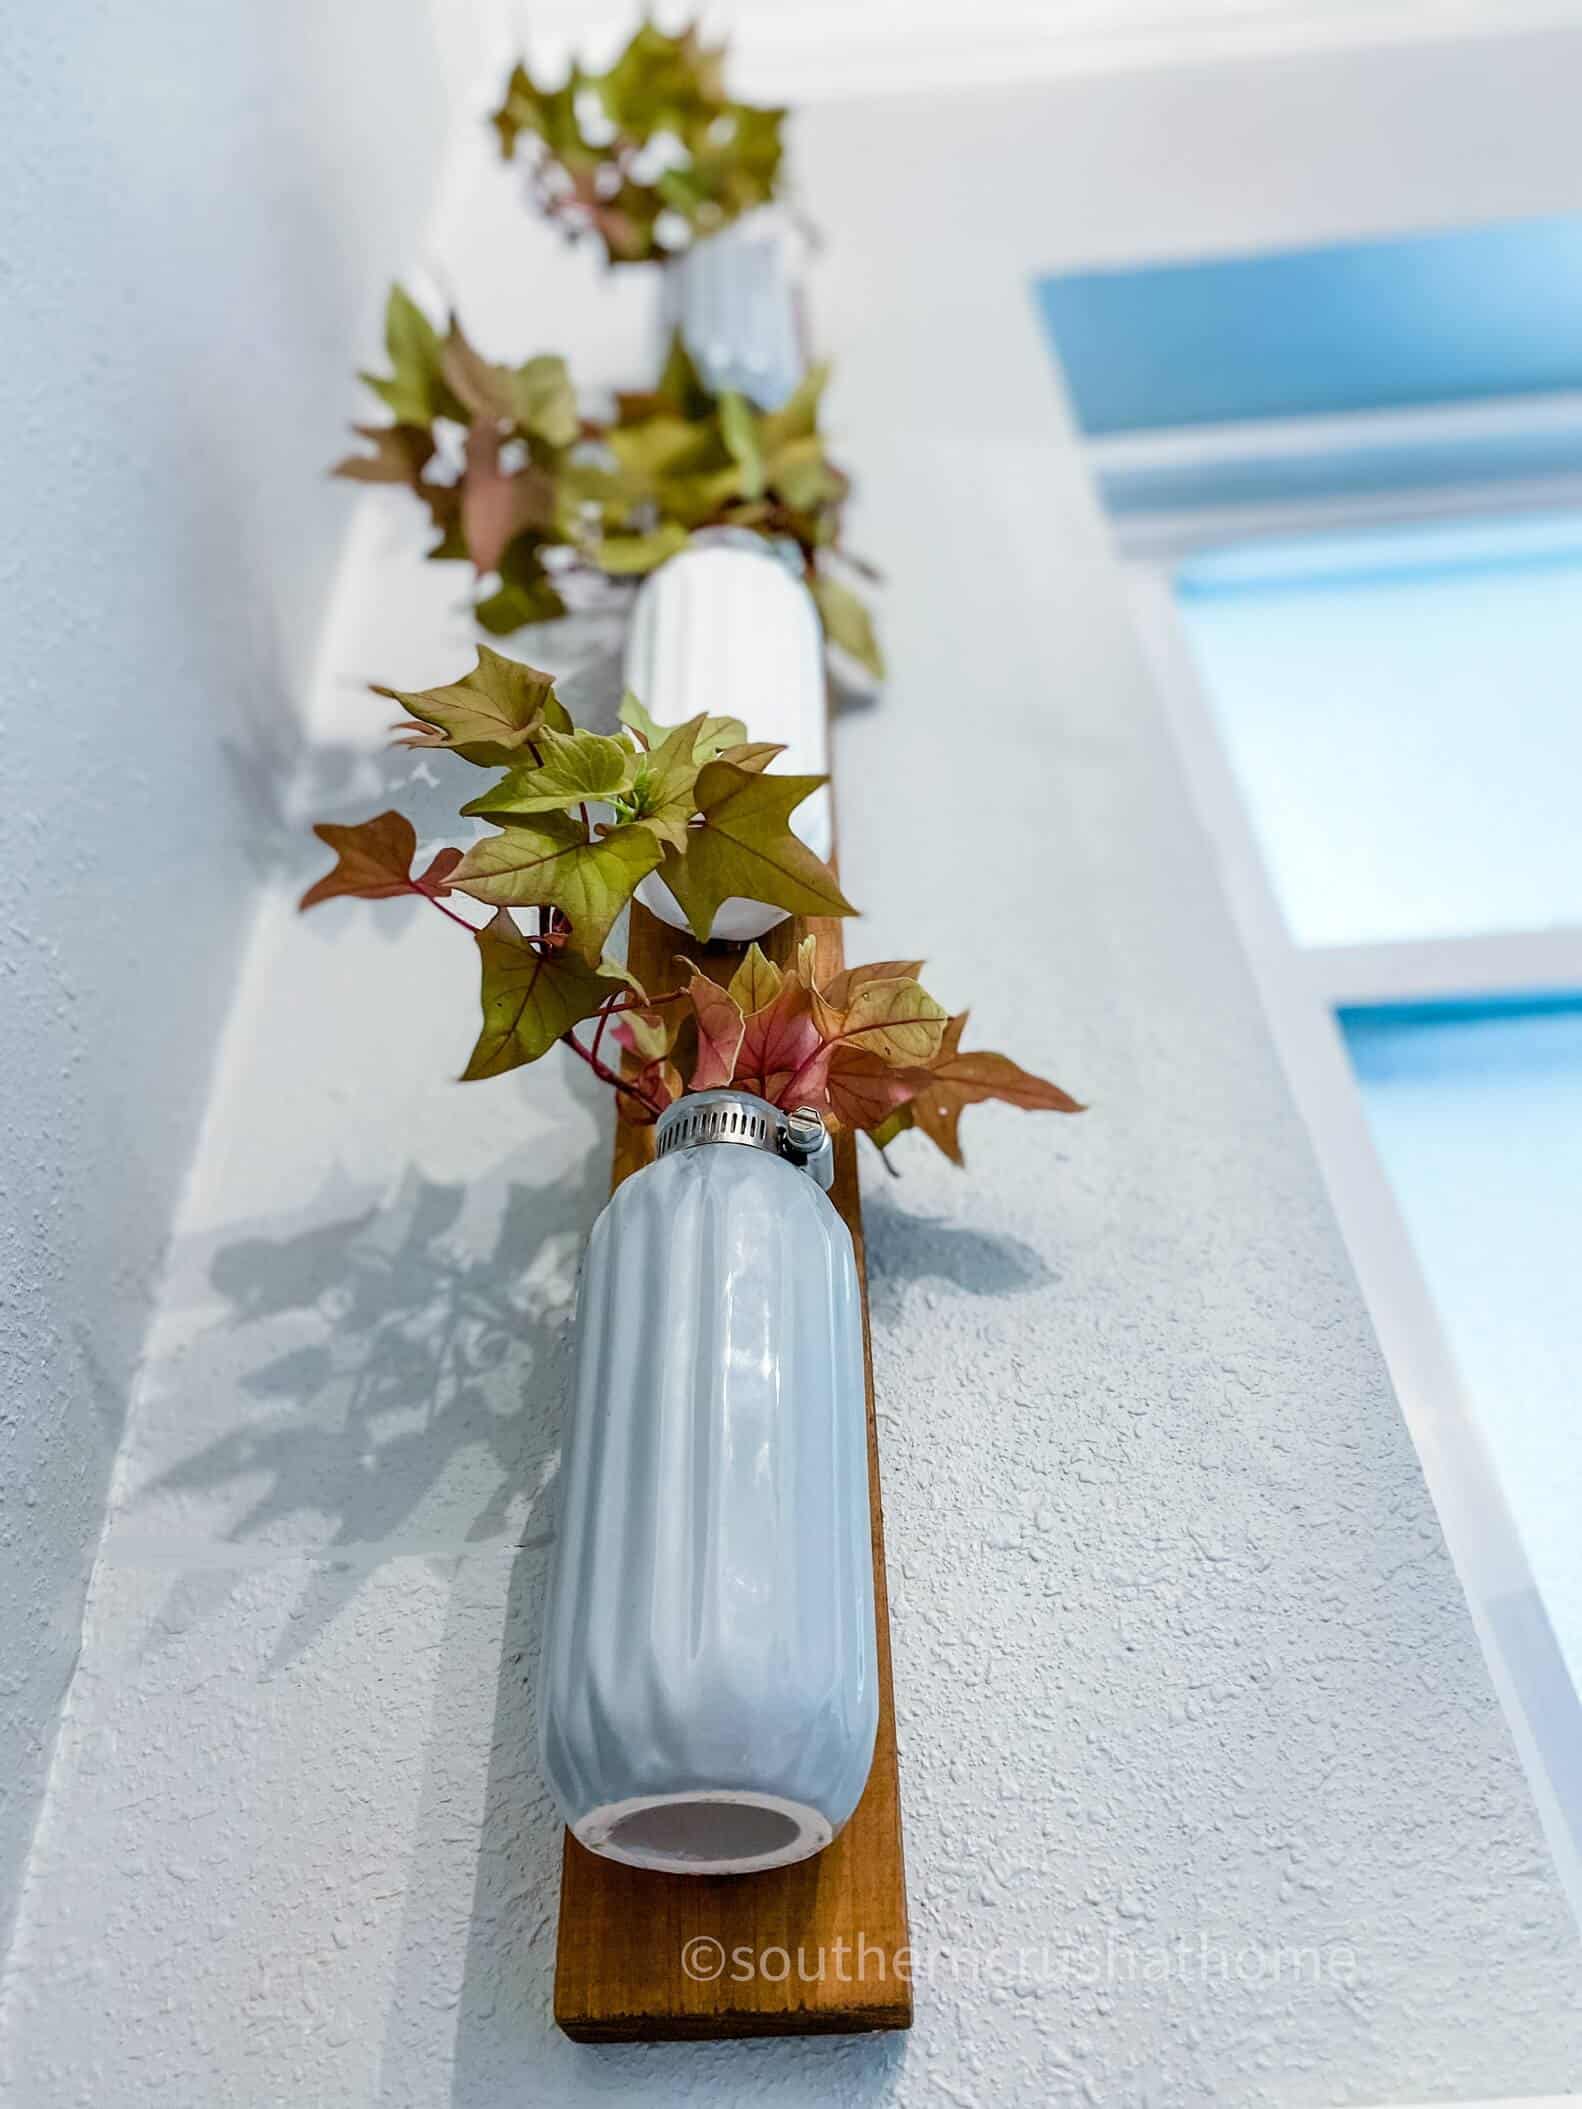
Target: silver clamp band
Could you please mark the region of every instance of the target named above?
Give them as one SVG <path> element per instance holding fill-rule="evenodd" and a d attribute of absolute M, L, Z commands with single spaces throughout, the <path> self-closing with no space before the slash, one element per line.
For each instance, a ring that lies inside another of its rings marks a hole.
<path fill-rule="evenodd" d="M 803 1169 L 827 1192 L 834 1177 L 834 1148 L 824 1117 L 814 1108 L 802 1107 L 786 1112 L 751 1094 L 729 1089 L 683 1095 L 664 1112 L 656 1126 L 656 1159 L 681 1150 L 716 1143 L 728 1143 L 765 1150 Z"/>

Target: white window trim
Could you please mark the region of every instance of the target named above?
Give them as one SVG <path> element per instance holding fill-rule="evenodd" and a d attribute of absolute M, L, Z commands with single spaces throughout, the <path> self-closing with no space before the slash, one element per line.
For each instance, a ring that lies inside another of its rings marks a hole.
<path fill-rule="evenodd" d="M 1582 926 L 1559 926 L 1538 930 L 1509 930 L 1464 937 L 1295 949 L 1314 994 L 1327 1006 L 1495 999 L 1535 992 L 1582 990 Z"/>
<path fill-rule="evenodd" d="M 1293 943 L 1273 893 L 1248 813 L 1202 687 L 1171 584 L 1178 548 L 1163 561 L 1132 559 L 1128 569 L 1135 611 L 1196 810 L 1215 850 L 1228 897 L 1293 1096 L 1308 1129 L 1495 1684 L 1573 1911 L 1582 1922 L 1582 1709 L 1386 1173 L 1373 1144 L 1362 1101 L 1331 1007 L 1338 997 L 1395 1002 L 1582 982 L 1582 930 L 1558 930 L 1424 944 L 1301 949 Z M 1509 493 L 1484 490 L 1479 511 L 1508 510 Z M 1247 538 L 1246 517 L 1239 531 L 1220 540 Z"/>
<path fill-rule="evenodd" d="M 1582 391 L 1475 403 L 1431 404 L 1404 409 L 1149 430 L 1090 438 L 1085 450 L 1124 557 L 1157 563 L 1176 562 L 1228 543 L 1312 533 L 1359 531 L 1418 522 L 1582 509 Z M 1291 496 L 1314 464 L 1349 474 L 1352 489 L 1324 495 Z M 1177 496 L 1152 510 L 1143 501 L 1148 487 L 1164 476 L 1176 478 Z M 1218 494 L 1230 477 L 1240 478 L 1240 494 L 1230 502 Z"/>

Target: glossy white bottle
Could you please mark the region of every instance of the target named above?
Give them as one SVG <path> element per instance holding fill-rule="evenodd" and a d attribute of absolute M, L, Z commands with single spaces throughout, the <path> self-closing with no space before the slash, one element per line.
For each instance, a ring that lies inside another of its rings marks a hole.
<path fill-rule="evenodd" d="M 830 1149 L 817 1117 L 789 1117 L 745 1093 L 714 1092 L 681 1099 L 661 1120 L 656 1161 L 621 1184 L 593 1229 L 579 1293 L 576 1373 L 563 1452 L 560 1522 L 550 1584 L 540 1700 L 542 1761 L 566 1822 L 589 1849 L 640 1867 L 705 1874 L 750 1872 L 807 1858 L 832 1840 L 859 1801 L 871 1765 L 878 1709 L 861 1314 L 851 1237 L 826 1195 Z"/>

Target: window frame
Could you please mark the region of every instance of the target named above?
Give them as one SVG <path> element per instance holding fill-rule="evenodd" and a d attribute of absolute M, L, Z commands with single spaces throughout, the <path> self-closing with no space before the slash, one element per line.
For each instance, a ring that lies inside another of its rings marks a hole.
<path fill-rule="evenodd" d="M 1537 510 L 1529 484 L 1500 479 L 1475 490 L 1199 510 L 1179 515 L 1113 515 L 1135 621 L 1195 811 L 1209 838 L 1279 1058 L 1308 1134 L 1474 1620 L 1474 1625 L 1573 1912 L 1582 1920 L 1582 1704 L 1530 1569 L 1522 1540 L 1372 1133 L 1335 1012 L 1338 1005 L 1445 1002 L 1582 984 L 1582 927 L 1506 931 L 1464 938 L 1303 948 L 1291 937 L 1267 872 L 1248 807 L 1209 702 L 1175 592 L 1174 575 L 1186 556 L 1222 543 L 1416 520 Z M 1582 486 L 1569 484 L 1566 500 L 1547 485 L 1542 503 L 1582 505 Z M 1282 433 L 1266 433 L 1271 463 L 1279 460 Z M 1242 427 L 1239 448 L 1257 443 Z"/>

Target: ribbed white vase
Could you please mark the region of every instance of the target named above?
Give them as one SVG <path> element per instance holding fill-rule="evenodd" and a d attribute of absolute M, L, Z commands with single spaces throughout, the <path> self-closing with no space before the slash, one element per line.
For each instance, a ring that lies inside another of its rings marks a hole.
<path fill-rule="evenodd" d="M 561 1514 L 549 1594 L 541 1703 L 542 1762 L 568 1825 L 589 1849 L 631 1864 L 677 1872 L 749 1872 L 802 1859 L 826 1846 L 857 1806 L 871 1765 L 878 1711 L 861 1314 L 851 1237 L 815 1177 L 790 1155 L 784 1115 L 745 1094 L 716 1092 L 681 1100 L 662 1121 L 658 1159 L 619 1187 L 593 1229 L 578 1297 L 576 1374 L 563 1452 Z"/>
<path fill-rule="evenodd" d="M 648 577 L 637 596 L 625 649 L 625 683 L 660 724 L 676 724 L 698 713 L 748 718 L 752 740 L 778 743 L 787 750 L 770 767 L 777 773 L 825 775 L 830 764 L 822 630 L 812 595 L 767 542 L 746 529 L 707 530 Z M 718 905 L 709 935 L 717 941 L 743 942 L 761 936 L 786 918 L 784 910 L 735 895 Z M 833 849 L 833 813 L 827 785 L 813 792 L 793 813 L 790 827 L 815 855 L 827 861 Z M 638 898 L 661 919 L 684 930 L 688 921 L 660 876 L 651 873 L 638 887 Z"/>
<path fill-rule="evenodd" d="M 794 391 L 806 368 L 798 283 L 798 261 L 804 247 L 782 209 L 772 206 L 757 209 L 715 234 L 698 240 L 664 267 L 661 315 L 665 336 L 678 329 L 709 390 L 742 393 L 763 410 L 779 409 Z"/>

